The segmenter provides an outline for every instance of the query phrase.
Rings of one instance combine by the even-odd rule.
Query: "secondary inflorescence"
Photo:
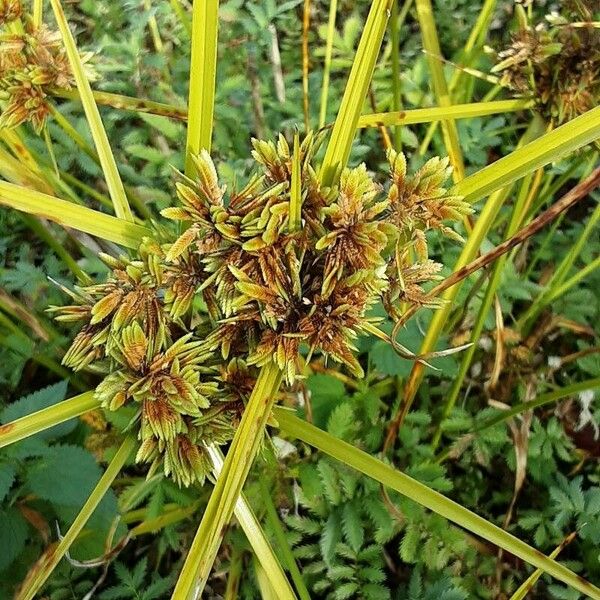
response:
[[[43,24],[36,26],[30,15],[24,14],[20,0],[0,0],[0,99],[3,103],[0,119],[0,128],[12,128],[29,121],[38,133],[42,130],[50,111],[48,96],[57,91],[71,89],[75,84],[68,58],[66,54],[60,33],[49,28]],[[92,55],[87,53],[81,56],[83,62],[87,63]],[[88,76],[93,77],[93,71],[88,67]]]
[[[205,151],[195,158],[196,179],[178,173],[177,190],[180,205],[163,210],[163,216],[181,223],[185,230],[173,241],[145,238],[134,259],[103,257],[112,271],[106,283],[75,289],[73,306],[54,307],[62,321],[84,321],[63,362],[75,369],[91,368],[105,375],[95,392],[106,411],[132,405],[140,443],[137,461],[151,464],[150,473],[161,467],[181,485],[202,481],[211,468],[207,446],[226,443],[232,438],[261,366],[275,365],[289,386],[303,373],[303,365],[316,353],[346,366],[356,376],[363,375],[354,344],[356,337],[375,323],[368,311],[380,301],[394,318],[408,305],[428,302],[421,285],[437,277],[439,266],[427,257],[426,230],[435,229],[454,238],[458,235],[446,222],[463,218],[470,206],[442,186],[451,172],[447,160],[432,159],[412,176],[407,175],[404,155],[389,151],[391,183],[386,193],[372,178],[364,165],[343,172],[336,186],[322,187],[314,166],[315,138],[309,134],[298,148],[297,159],[282,135],[276,143],[254,140],[253,156],[260,170],[243,189],[229,193],[219,181],[211,158]],[[293,164],[300,176],[300,196],[291,193]],[[294,227],[294,202],[301,200],[301,224]]]
[[[559,124],[572,119],[595,107],[600,97],[600,30],[592,19],[592,12],[586,8],[584,2],[580,2],[570,10],[565,6],[561,15],[555,13],[547,16],[546,21],[535,26],[530,25],[523,19],[520,30],[514,35],[510,45],[498,54],[498,61],[492,71],[500,74],[500,84],[513,90],[517,95],[535,99],[540,110],[549,118],[555,119]]]

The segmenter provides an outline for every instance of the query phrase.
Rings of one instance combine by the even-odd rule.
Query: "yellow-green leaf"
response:
[[[52,7],[60,30],[71,67],[81,98],[84,109],[104,173],[110,196],[114,206],[115,213],[119,218],[129,221],[133,221],[133,217],[109,142],[83,65],[72,34],[59,0],[51,0]]]
[[[467,201],[474,202],[507,185],[529,173],[576,150],[581,147],[600,138],[600,107],[597,107],[527,144],[466,178],[454,186],[451,193],[464,196]]]
[[[373,0],[359,43],[348,81],[341,102],[321,167],[320,176],[322,183],[327,186],[332,185],[347,163],[355,134],[359,117],[366,97],[389,17],[391,0]]]
[[[296,597],[276,555],[249,503],[244,494],[240,494],[235,506],[235,515],[243,530],[272,587],[277,593],[277,598],[284,600],[294,600]],[[223,456],[218,447],[209,446],[208,449],[213,465],[214,478],[219,478],[223,468]]]
[[[437,31],[430,0],[416,0],[417,14],[421,31],[424,49],[427,53],[427,59],[431,73],[433,88],[438,104],[443,107],[449,107],[451,102],[443,70],[441,51]],[[455,182],[464,179],[464,163],[455,121],[450,119],[442,121],[442,130],[444,141],[453,169],[453,175]]]
[[[151,234],[148,228],[60,199],[13,184],[0,181],[0,203],[18,210],[54,221],[65,227],[73,228],[130,248],[137,248],[142,238]]]
[[[0,448],[4,447],[73,418],[100,407],[100,402],[94,398],[94,391],[89,391],[72,398],[0,426]]]
[[[282,374],[273,362],[262,368],[259,375],[225,460],[221,474],[218,478],[178,580],[172,596],[173,600],[186,600],[200,596],[206,583],[221,542],[223,529],[231,518],[237,500],[240,494],[257,451],[280,384]]]
[[[364,474],[393,489],[441,516],[544,571],[577,590],[595,599],[600,600],[600,589],[585,580],[563,565],[553,560],[501,528],[477,515],[468,509],[370,455],[346,442],[340,440],[295,416],[285,409],[276,407],[274,413],[281,428],[285,433],[314,447]]]
[[[192,176],[195,169],[193,156],[199,154],[202,148],[210,153],[212,134],[216,76],[218,28],[218,0],[194,0],[192,18],[192,34],[189,99],[188,104],[188,121],[185,170],[187,176]]]
[[[461,104],[449,106],[440,106],[427,108],[362,115],[358,121],[358,128],[369,127],[403,125],[426,123],[449,119],[463,119],[517,111],[533,107],[535,101],[524,99],[507,100]]]

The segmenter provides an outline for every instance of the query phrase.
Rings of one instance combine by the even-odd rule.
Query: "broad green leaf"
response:
[[[29,490],[40,498],[58,505],[81,506],[101,476],[101,468],[91,454],[83,448],[69,444],[53,446],[36,463],[28,469],[25,477]]]
[[[332,410],[327,423],[327,431],[338,438],[345,439],[354,430],[356,422],[355,418],[353,405],[349,402],[344,402],[339,404]]]
[[[399,356],[388,342],[377,340],[369,352],[369,357],[377,371],[385,375],[393,375],[402,377],[406,377],[410,373],[413,362]]]
[[[317,374],[308,376],[307,385],[311,395],[311,406],[313,413],[313,420],[319,426],[325,428],[331,411],[345,398],[345,391],[344,384],[338,379],[332,376],[324,374]]]
[[[7,495],[15,479],[16,473],[15,467],[13,465],[6,463],[0,463],[0,502],[2,502]]]
[[[0,510],[0,572],[7,568],[23,550],[26,541],[28,530],[27,523],[16,508],[11,507],[5,510]]]
[[[405,531],[400,543],[399,552],[401,559],[405,562],[410,563],[414,563],[417,555],[421,536],[418,526],[411,523]]]

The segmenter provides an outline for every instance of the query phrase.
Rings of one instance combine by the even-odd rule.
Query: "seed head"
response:
[[[0,116],[0,128],[11,128],[30,121],[38,134],[43,127],[50,111],[47,99],[48,94],[55,90],[69,90],[75,85],[68,59],[59,32],[50,30],[45,24],[36,29],[30,19],[25,22],[23,33],[3,35],[0,44],[0,96],[6,100],[6,107]],[[0,1],[0,25],[11,15],[16,15],[12,20],[20,17],[20,3],[13,0]],[[92,55],[87,53],[82,55],[83,62],[88,63]],[[88,77],[93,78],[95,73],[88,67]]]
[[[107,412],[133,407],[140,445],[136,460],[149,464],[150,474],[160,468],[182,486],[203,480],[211,467],[206,446],[226,443],[232,438],[261,366],[275,363],[291,385],[302,372],[303,364],[317,353],[346,366],[354,375],[362,376],[362,367],[356,355],[355,339],[373,324],[368,311],[381,300],[393,318],[400,314],[400,305],[429,304],[420,285],[435,278],[440,266],[426,259],[411,263],[410,244],[425,246],[424,230],[436,228],[449,235],[445,221],[460,218],[468,209],[460,198],[447,194],[442,185],[449,172],[447,161],[431,160],[415,175],[407,176],[404,155],[390,154],[393,184],[386,195],[363,166],[343,171],[338,185],[325,189],[320,186],[312,162],[317,141],[311,134],[301,143],[301,231],[290,230],[290,216],[292,159],[287,141],[280,135],[277,143],[253,141],[253,151],[259,170],[241,191],[228,193],[206,151],[195,158],[196,180],[178,174],[177,192],[181,205],[163,210],[163,216],[186,224],[184,233],[163,242],[146,238],[134,258],[103,257],[111,272],[106,282],[74,290],[72,305],[53,309],[64,322],[84,322],[63,362],[77,369],[92,367],[105,376],[95,392]]]
[[[514,35],[510,45],[497,54],[497,63],[491,71],[500,74],[500,84],[511,89],[517,95],[532,98],[536,101],[540,110],[549,118],[555,119],[559,124],[572,119],[597,106],[600,95],[600,30],[594,27],[591,11],[586,2],[575,2],[563,7],[563,13],[549,15],[545,22],[534,27],[527,25]],[[570,19],[575,19],[578,23],[572,24]]]

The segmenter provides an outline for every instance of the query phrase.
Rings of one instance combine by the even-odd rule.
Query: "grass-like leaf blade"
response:
[[[84,109],[104,174],[116,216],[128,221],[133,221],[133,217],[110,144],[82,62],[63,10],[59,0],[51,0],[52,7],[60,30],[71,67],[80,95]]]
[[[285,433],[310,445],[383,484],[406,496],[421,505],[533,565],[592,598],[600,600],[600,589],[585,580],[563,565],[549,558],[516,537],[441,494],[357,448],[332,436],[281,408],[275,408],[275,415],[281,428]]]

